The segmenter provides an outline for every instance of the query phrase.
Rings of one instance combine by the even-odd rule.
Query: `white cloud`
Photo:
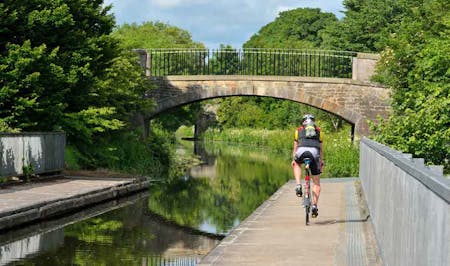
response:
[[[153,2],[155,6],[162,8],[169,8],[177,6],[181,3],[182,3],[182,0],[155,0],[151,2]]]
[[[342,0],[311,0],[307,1],[299,0],[105,0],[105,4],[113,4],[113,12],[119,25],[125,23],[141,23],[145,21],[159,21],[173,25],[186,30],[190,32],[194,41],[202,42],[210,48],[217,48],[220,43],[233,45],[232,46],[238,48],[262,27],[275,19],[281,11],[303,7],[321,8],[325,12],[332,12],[339,17],[339,11],[343,9],[342,4]]]
[[[177,7],[195,5],[208,3],[208,0],[151,0],[150,3],[156,5],[154,6],[162,8],[164,9]]]

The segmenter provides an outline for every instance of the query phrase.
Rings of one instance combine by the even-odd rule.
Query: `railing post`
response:
[[[149,53],[146,49],[146,62],[145,66],[146,72],[146,77],[150,78],[151,76],[151,68],[152,66],[151,61],[152,57],[151,59],[151,53]]]
[[[134,49],[132,50],[138,54],[139,54],[139,61],[141,66],[145,71],[145,75],[149,78],[151,75],[151,54],[145,49]]]
[[[352,79],[361,81],[366,82],[370,81],[371,78],[375,72],[375,67],[380,57],[379,54],[359,53],[357,53],[356,57],[353,57],[352,68]]]

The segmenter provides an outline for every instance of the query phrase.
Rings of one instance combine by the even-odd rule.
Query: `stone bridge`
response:
[[[235,96],[260,96],[288,100],[306,104],[336,115],[355,126],[355,131],[364,136],[369,133],[368,121],[375,121],[379,115],[385,117],[390,110],[389,99],[389,90],[381,86],[356,80],[340,78],[287,77],[283,76],[238,76],[196,75],[194,76],[168,76],[151,78],[158,87],[152,94],[157,103],[157,108],[152,114],[148,114],[147,119],[172,108],[195,102],[213,98]]]
[[[386,117],[390,110],[390,97],[388,88],[370,82],[378,56],[373,54],[319,51],[306,53],[288,50],[275,51],[259,49],[238,51],[234,50],[217,51],[213,52],[192,50],[182,51],[170,50],[134,50],[140,54],[140,61],[149,79],[158,87],[148,95],[156,100],[157,106],[153,112],[144,115],[143,122],[148,128],[149,120],[156,115],[176,107],[195,102],[214,98],[236,96],[253,96],[270,97],[298,102],[320,109],[340,117],[352,125],[352,136],[355,130],[361,135],[368,135],[369,131],[368,121],[376,121],[378,116]]]

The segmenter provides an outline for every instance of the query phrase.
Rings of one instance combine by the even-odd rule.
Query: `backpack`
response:
[[[317,134],[316,127],[314,121],[311,120],[307,120],[305,124],[304,123],[305,137],[309,139],[313,139],[316,138]]]

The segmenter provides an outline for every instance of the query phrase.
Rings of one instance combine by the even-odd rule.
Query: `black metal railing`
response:
[[[152,76],[183,75],[259,75],[323,77],[351,78],[352,74],[352,61],[356,54],[355,52],[339,51],[311,50],[275,49],[215,49],[211,50],[207,49],[147,49],[149,63],[151,77]]]
[[[154,256],[143,257],[141,265],[150,266],[196,266],[199,262],[201,257],[195,256],[176,257],[168,258],[156,255]]]

